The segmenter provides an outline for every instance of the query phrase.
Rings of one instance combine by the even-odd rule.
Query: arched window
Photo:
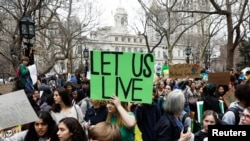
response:
[[[118,52],[119,52],[119,48],[117,47],[115,47],[115,51]]]
[[[125,52],[125,47],[122,47],[122,52]]]
[[[121,25],[124,26],[124,18],[121,18]]]
[[[134,52],[137,52],[137,48],[134,48]]]

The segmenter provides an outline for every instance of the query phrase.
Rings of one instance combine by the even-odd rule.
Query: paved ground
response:
[[[7,84],[3,85],[5,84],[0,84],[0,93],[4,94],[7,93],[11,92],[12,90],[13,84],[11,83],[9,84]]]

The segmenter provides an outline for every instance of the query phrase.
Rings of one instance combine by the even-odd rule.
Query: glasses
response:
[[[250,119],[250,115],[249,114],[241,113],[240,116],[241,118],[245,117],[244,118]]]

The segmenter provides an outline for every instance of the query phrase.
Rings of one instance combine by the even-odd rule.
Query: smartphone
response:
[[[183,132],[184,133],[186,133],[187,132],[189,127],[187,126],[185,126]]]

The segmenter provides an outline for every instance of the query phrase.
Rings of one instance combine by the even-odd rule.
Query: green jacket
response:
[[[30,75],[30,73],[28,69],[24,64],[20,64],[19,68],[20,66],[20,81],[23,87],[24,85],[25,87],[26,77],[26,76]]]

